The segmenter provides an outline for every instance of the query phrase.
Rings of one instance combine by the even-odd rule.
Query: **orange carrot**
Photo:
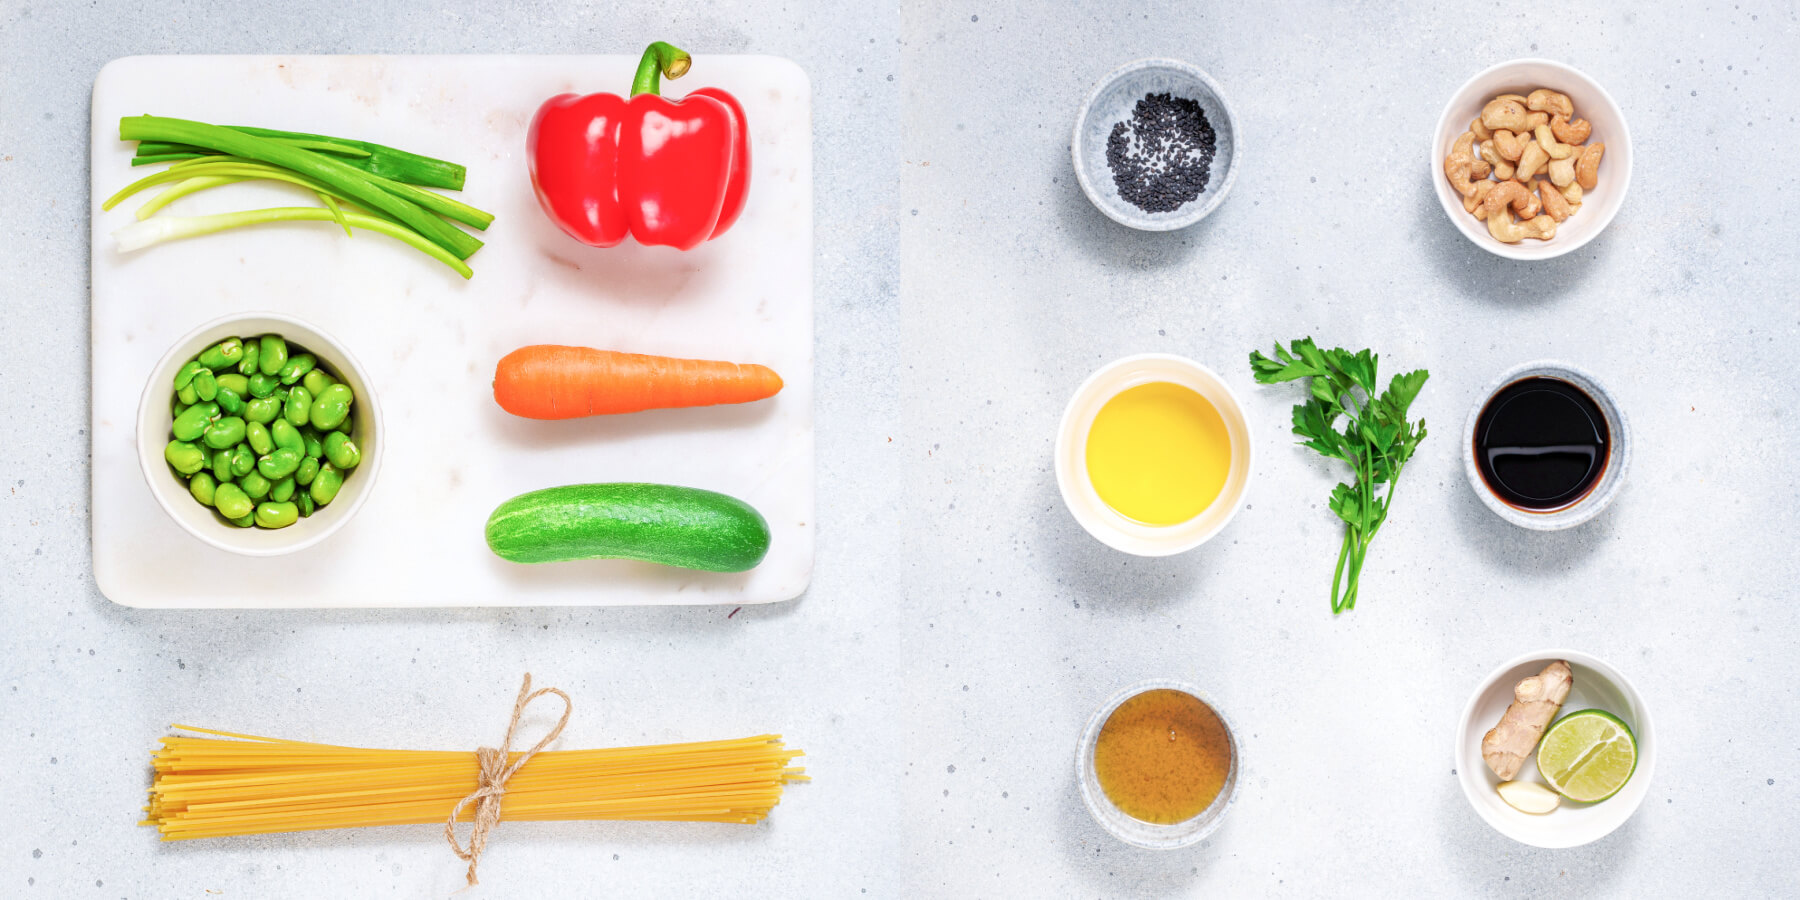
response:
[[[688,407],[750,402],[767,398],[779,392],[784,384],[778,374],[761,365],[663,357],[558,345],[532,345],[511,352],[499,361],[493,384],[495,399],[504,410],[519,416],[538,419],[559,419],[632,412],[656,408]]]

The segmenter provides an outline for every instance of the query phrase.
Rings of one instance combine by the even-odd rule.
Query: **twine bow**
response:
[[[500,821],[502,799],[507,781],[535,755],[557,737],[569,720],[572,710],[572,701],[566,693],[556,688],[544,688],[532,693],[530,673],[526,674],[501,748],[481,747],[476,751],[479,767],[478,787],[458,802],[445,824],[445,836],[459,858],[468,861],[467,886],[478,885],[477,865],[491,831]],[[564,700],[565,708],[560,720],[540,741],[507,766],[513,739],[523,711],[532,701],[546,694],[553,694]],[[456,819],[471,802],[475,805],[471,835],[466,851],[459,843],[455,831]]]

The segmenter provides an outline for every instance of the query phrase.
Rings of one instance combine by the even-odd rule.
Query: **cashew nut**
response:
[[[1530,139],[1505,129],[1498,129],[1493,132],[1493,144],[1499,155],[1508,160],[1515,162],[1519,160],[1526,144]]]
[[[1526,110],[1523,103],[1503,95],[1485,105],[1480,116],[1480,122],[1490,130],[1501,129],[1517,132],[1525,130],[1526,120]]]
[[[1465,197],[1469,196],[1474,189],[1470,182],[1473,164],[1472,145],[1474,137],[1472,133],[1465,132],[1454,142],[1450,152],[1444,160],[1444,172],[1452,187]]]
[[[1463,204],[1466,211],[1472,214],[1476,214],[1477,210],[1488,195],[1496,185],[1496,181],[1482,180],[1474,183],[1474,191],[1463,199]]]
[[[1566,198],[1552,184],[1544,183],[1538,183],[1538,193],[1541,198],[1543,212],[1559,223],[1567,219],[1575,211]]]
[[[1513,178],[1515,168],[1513,164],[1500,156],[1494,148],[1493,141],[1482,143],[1480,149],[1480,155],[1492,167],[1494,176],[1504,181]]]
[[[1585,147],[1576,163],[1575,174],[1577,183],[1585,190],[1592,190],[1597,185],[1597,170],[1606,146],[1602,141]]]
[[[1536,126],[1535,134],[1537,143],[1547,152],[1552,160],[1567,159],[1575,153],[1574,147],[1560,142],[1555,138],[1550,127],[1544,124]]]
[[[1549,216],[1538,216],[1522,222],[1514,222],[1510,211],[1503,209],[1487,218],[1488,230],[1492,236],[1505,243],[1517,243],[1527,237],[1544,240],[1554,237],[1557,222]]]
[[[1480,118],[1478,117],[1472,121],[1469,130],[1474,134],[1476,141],[1485,141],[1490,140],[1492,136],[1490,131],[1481,122]]]
[[[1559,189],[1574,183],[1575,175],[1575,159],[1571,156],[1563,159],[1554,159],[1549,162],[1546,170],[1552,184]]]
[[[1561,193],[1577,210],[1581,204],[1583,196],[1583,191],[1578,182],[1571,182],[1570,184],[1562,188]]]
[[[1543,210],[1540,199],[1533,189],[1535,182],[1522,182],[1525,192],[1523,205],[1517,202],[1514,203],[1513,208],[1522,219],[1528,220],[1534,218]]]
[[[1543,124],[1547,124],[1550,119],[1550,114],[1540,111],[1529,111],[1526,118],[1527,124],[1527,130],[1535,131],[1538,126]]]
[[[1529,110],[1547,112],[1568,117],[1573,115],[1574,111],[1572,102],[1567,95],[1547,89],[1540,88],[1532,92],[1527,99],[1526,105]]]
[[[1526,96],[1514,93],[1499,94],[1496,99],[1508,100],[1515,101],[1521,105],[1525,105],[1529,102]]]
[[[1591,134],[1591,123],[1584,119],[1576,119],[1571,121],[1569,117],[1558,115],[1550,121],[1551,130],[1560,142],[1572,145],[1584,144]]]
[[[1472,160],[1470,175],[1471,179],[1487,179],[1492,172],[1492,166],[1484,159],[1475,156]]]
[[[1530,194],[1524,185],[1516,181],[1502,181],[1489,191],[1475,214],[1480,218],[1490,218],[1510,205],[1522,212],[1531,205]]]
[[[1526,147],[1517,165],[1516,176],[1520,181],[1529,181],[1550,159],[1548,152],[1535,141],[1531,141]]]

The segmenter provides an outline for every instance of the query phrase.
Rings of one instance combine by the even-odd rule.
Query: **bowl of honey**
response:
[[[1253,461],[1249,424],[1238,398],[1216,373],[1195,361],[1169,354],[1142,354],[1119,359],[1094,372],[1076,391],[1062,417],[1055,448],[1055,469],[1060,492],[1072,515],[1093,537],[1116,549],[1139,556],[1168,556],[1194,548],[1214,536],[1234,517],[1248,491]]]
[[[1157,679],[1136,683],[1114,694],[1091,718],[1084,733],[1077,761],[1078,780],[1085,805],[1099,825],[1126,844],[1148,849],[1175,849],[1196,844],[1217,830],[1235,796],[1240,767],[1238,746],[1228,719],[1196,688],[1180,681]]]

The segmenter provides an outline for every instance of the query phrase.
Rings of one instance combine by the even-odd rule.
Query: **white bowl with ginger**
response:
[[[1506,258],[1526,260],[1552,259],[1580,248],[1606,228],[1622,206],[1632,174],[1632,145],[1625,119],[1612,97],[1594,80],[1571,66],[1545,59],[1517,59],[1489,67],[1460,86],[1444,109],[1435,130],[1429,160],[1432,183],[1446,214],[1464,235],[1487,251]],[[1467,166],[1457,155],[1467,149]]]
[[[1534,847],[1557,849],[1581,846],[1603,838],[1624,824],[1647,798],[1653,778],[1658,744],[1648,706],[1621,671],[1597,657],[1571,649],[1549,649],[1521,655],[1500,665],[1485,678],[1466,704],[1456,733],[1453,766],[1461,788],[1474,811],[1500,834]],[[1624,785],[1610,798],[1589,804],[1564,798],[1553,810],[1538,815],[1520,810],[1501,796],[1497,786],[1506,781],[1545,782],[1536,767],[1536,747],[1513,749],[1506,779],[1495,772],[1484,752],[1484,738],[1507,717],[1522,681],[1540,676],[1558,659],[1567,663],[1570,682],[1559,706],[1543,723],[1524,722],[1539,729],[1574,712],[1593,708],[1613,715],[1630,729],[1636,742],[1636,767]],[[1508,755],[1498,756],[1504,764]]]

